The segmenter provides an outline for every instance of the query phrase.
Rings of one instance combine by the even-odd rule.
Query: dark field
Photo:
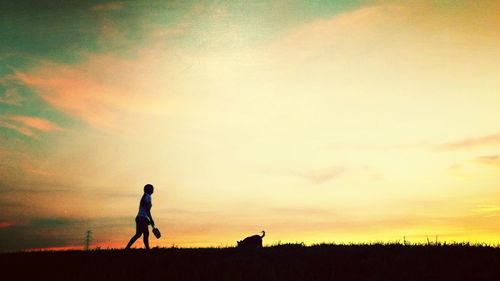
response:
[[[215,248],[201,249],[174,249],[133,250],[127,251],[117,250],[47,252],[13,253],[1,254],[2,276],[12,277],[4,280],[189,280],[288,280],[406,280],[434,280],[438,281],[453,280],[500,280],[500,248],[481,246],[455,245],[417,245],[407,246],[395,244],[393,245],[323,245],[307,247],[296,245],[286,245],[267,247],[260,249]]]

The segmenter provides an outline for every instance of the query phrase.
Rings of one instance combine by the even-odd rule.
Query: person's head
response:
[[[144,187],[144,192],[150,195],[153,194],[154,190],[154,189],[153,185],[149,184],[146,184]]]

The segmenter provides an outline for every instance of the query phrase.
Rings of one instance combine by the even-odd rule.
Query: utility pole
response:
[[[91,239],[91,230],[88,230],[86,233],[84,243],[84,250],[89,250],[90,243]]]

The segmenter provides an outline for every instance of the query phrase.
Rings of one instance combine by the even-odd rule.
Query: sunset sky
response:
[[[242,238],[266,230],[264,244],[287,243],[403,241],[419,242],[431,240],[500,243],[500,1],[487,1],[127,1],[120,2],[23,0],[0,3],[0,251],[81,248],[86,230],[92,230],[92,247],[124,247],[135,230],[135,218],[144,184],[154,184],[152,214],[164,237],[152,240],[150,245],[170,247],[232,246]],[[141,239],[134,246],[143,247]]]

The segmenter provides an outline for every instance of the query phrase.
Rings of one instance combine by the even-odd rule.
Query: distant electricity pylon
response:
[[[91,239],[91,234],[92,234],[91,230],[88,230],[86,233],[84,243],[84,250],[89,250],[90,243]]]

